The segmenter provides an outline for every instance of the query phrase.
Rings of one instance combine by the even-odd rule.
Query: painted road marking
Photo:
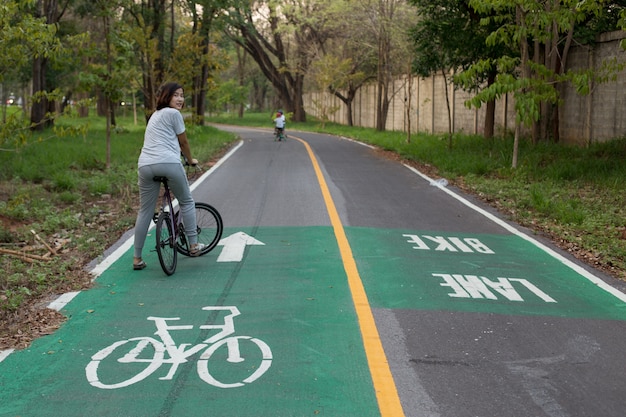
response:
[[[223,249],[217,259],[217,262],[240,262],[243,258],[246,246],[255,245],[265,245],[264,243],[245,233],[240,231],[220,240],[217,246],[223,246]]]
[[[485,299],[498,300],[498,297],[493,293],[495,292],[503,296],[510,301],[519,301],[523,302],[524,300],[514,288],[513,283],[523,286],[545,302],[552,303],[557,303],[555,300],[526,279],[512,278],[497,278],[497,281],[493,281],[483,276],[455,274],[443,274],[435,273],[431,276],[440,278],[444,281],[439,286],[448,287],[454,292],[448,293],[448,296],[454,298],[462,298]]]
[[[38,339],[27,349],[15,352],[0,365],[0,415],[45,417],[99,415],[198,417],[198,410],[210,410],[211,415],[245,417],[286,415],[297,416],[331,415],[336,416],[381,417],[355,310],[332,226],[324,226],[231,228],[225,231],[225,237],[242,230],[267,244],[246,250],[244,263],[216,263],[217,253],[209,253],[201,259],[184,258],[175,277],[166,277],[160,270],[155,252],[146,253],[149,268],[139,274],[128,268],[133,252],[127,253],[98,278],[98,284],[75,298],[62,312],[72,318],[51,335]],[[96,353],[117,342],[139,337],[149,337],[162,343],[154,322],[145,319],[150,316],[181,319],[167,322],[168,326],[193,325],[193,329],[169,330],[177,348],[187,343],[181,355],[220,330],[199,330],[199,326],[224,325],[224,312],[203,311],[202,306],[236,306],[242,314],[234,319],[236,332],[230,336],[246,335],[263,341],[271,348],[272,362],[268,370],[253,383],[244,382],[263,361],[261,350],[252,339],[238,339],[243,363],[228,362],[228,346],[225,342],[213,351],[207,362],[209,375],[223,384],[245,383],[241,388],[218,388],[198,375],[198,360],[208,347],[189,357],[178,367],[171,380],[159,380],[167,375],[173,363],[165,363],[144,380],[119,389],[100,389],[87,382],[85,369]],[[152,362],[116,362],[139,344],[139,339],[119,346],[98,365],[98,378],[104,384],[116,384],[132,378],[150,366]],[[138,359],[152,359],[150,341]],[[166,351],[163,360],[171,359]]]
[[[478,238],[467,238],[451,237],[422,235],[423,238],[437,244],[434,248],[435,251],[445,251],[456,252],[460,251],[466,253],[472,253],[476,252],[486,254],[494,254],[496,253],[483,243]],[[404,237],[408,238],[407,242],[413,244],[412,249],[423,250],[429,250],[433,249],[418,235],[408,234],[403,234]]]
[[[403,417],[404,413],[396,387],[380,338],[363,284],[348,240],[331,195],[314,153],[307,142],[295,136],[289,136],[299,141],[305,146],[314,168],[327,209],[339,248],[342,260],[347,277],[362,336],[365,351],[380,411],[382,417]]]
[[[587,279],[610,294],[616,297],[623,302],[626,302],[626,294],[608,284],[601,279],[590,272],[527,235],[494,215],[479,207],[452,191],[442,186],[438,185],[441,190],[450,196],[494,222],[513,234],[529,242],[580,275]],[[430,182],[433,185],[437,185],[434,180],[412,167],[405,164],[405,167],[412,171],[419,176]]]
[[[238,388],[255,381],[270,368],[272,361],[272,352],[268,345],[259,339],[248,336],[230,336],[235,333],[234,318],[241,314],[237,306],[206,306],[201,310],[212,311],[229,311],[223,318],[224,324],[199,325],[199,329],[217,332],[196,345],[186,343],[176,344],[169,330],[181,331],[193,329],[193,325],[169,325],[169,321],[178,321],[181,317],[147,317],[147,320],[153,321],[157,329],[155,333],[161,340],[146,336],[134,337],[116,342],[94,354],[85,369],[86,378],[93,387],[104,389],[115,389],[127,387],[143,380],[155,372],[164,364],[172,364],[167,374],[158,379],[163,380],[172,380],[180,365],[187,362],[189,357],[204,350],[197,362],[197,373],[204,382],[219,388]],[[225,344],[227,351],[226,361],[233,364],[246,362],[245,369],[249,370],[240,381],[224,382],[213,376],[209,368],[209,362],[214,353]],[[106,383],[101,380],[102,375],[109,375],[99,367],[104,363],[104,368],[134,363],[147,364],[145,368],[124,380],[114,383]],[[257,355],[241,355],[240,343],[247,341],[253,343],[258,349]],[[112,378],[119,378],[120,372],[114,372]],[[249,364],[260,359],[260,364]],[[128,352],[127,342],[131,348]]]

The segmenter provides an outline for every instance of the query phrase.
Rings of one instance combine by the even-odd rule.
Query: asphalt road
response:
[[[230,127],[240,134],[245,144],[230,160],[227,169],[217,171],[211,181],[197,191],[203,198],[215,197],[228,213],[229,222],[250,227],[329,225],[328,217],[311,165],[300,138],[310,145],[320,165],[341,220],[346,228],[366,228],[372,239],[363,251],[353,250],[362,273],[376,323],[406,416],[500,417],[541,416],[623,416],[626,411],[626,363],[623,352],[626,345],[625,300],[609,295],[576,269],[590,270],[545,241],[539,247],[513,234],[504,221],[494,222],[491,210],[455,189],[456,198],[428,179],[394,161],[388,160],[362,144],[318,134],[287,132],[292,138],[284,143],[273,142],[269,133]],[[466,292],[450,285],[458,282],[455,276],[474,277],[523,279],[544,290],[555,302],[547,302],[536,296],[524,295],[525,301],[511,301],[492,290],[498,299],[492,301],[487,295],[464,298],[445,294]],[[495,253],[476,258],[475,251],[464,254],[450,237],[479,238]],[[419,287],[416,281],[431,279],[442,285],[436,294]],[[411,250],[408,236],[417,236],[426,250]],[[622,285],[592,269],[590,275],[616,286]],[[513,225],[509,226],[533,240],[531,233]],[[471,280],[463,288],[482,288]],[[544,247],[558,256],[545,255]],[[447,251],[442,242],[450,244]]]
[[[346,139],[288,130],[286,142],[275,142],[269,129],[223,127],[240,135],[242,142],[193,186],[195,199],[215,206],[224,218],[225,230],[221,245],[202,258],[181,258],[174,276],[163,275],[154,252],[146,252],[147,269],[131,271],[132,246],[126,235],[95,268],[96,286],[85,292],[65,296],[55,305],[69,320],[54,334],[38,339],[26,351],[0,352],[0,417],[90,416],[343,417],[622,417],[626,408],[626,299],[624,285],[581,264],[557,248],[499,217],[494,211],[462,193],[382,155],[371,148]]]

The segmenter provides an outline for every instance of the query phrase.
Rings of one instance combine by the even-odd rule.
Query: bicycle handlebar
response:
[[[183,161],[184,165],[188,166],[197,167],[198,165],[198,163],[194,164],[191,164],[187,159],[184,154],[183,155],[181,151],[181,157]]]

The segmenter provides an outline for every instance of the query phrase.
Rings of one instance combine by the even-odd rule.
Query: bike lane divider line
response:
[[[347,277],[363,340],[364,347],[379,406],[381,417],[402,417],[404,413],[392,374],[382,344],[362,281],[346,234],[325,179],[313,150],[307,142],[299,137],[290,136],[303,144],[310,158],[324,199],[339,248],[341,257]]]

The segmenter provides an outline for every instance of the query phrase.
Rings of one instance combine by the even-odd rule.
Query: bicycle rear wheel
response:
[[[223,232],[223,224],[222,219],[218,211],[212,206],[208,204],[200,202],[195,203],[197,227],[198,242],[206,245],[199,255],[204,255],[213,249],[218,244]],[[179,244],[176,249],[182,254],[186,256],[190,256],[190,251],[188,241],[182,232],[179,235]]]
[[[172,275],[175,271],[177,263],[177,245],[174,239],[174,232],[172,229],[172,223],[169,214],[162,211],[157,218],[156,227],[156,248],[159,260],[163,270],[168,275]]]

